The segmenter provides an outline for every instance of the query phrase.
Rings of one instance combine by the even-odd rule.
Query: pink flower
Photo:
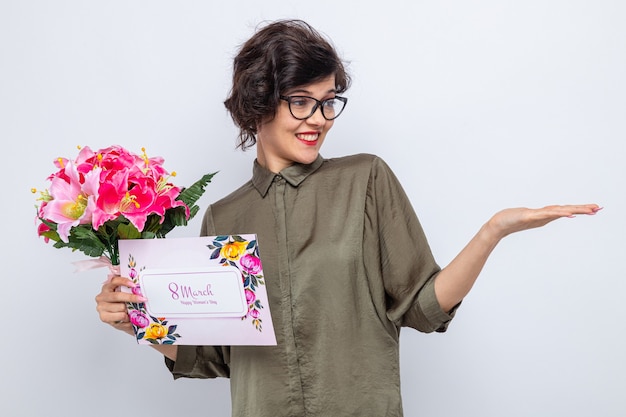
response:
[[[114,173],[128,169],[136,164],[138,158],[120,146],[115,145],[107,148],[101,149],[94,153],[88,146],[81,149],[76,159],[76,163],[78,167],[79,172],[86,173],[95,167],[100,167],[104,173]]]
[[[62,173],[51,178],[51,183],[49,193],[52,199],[40,208],[42,217],[57,224],[57,231],[62,241],[67,243],[71,228],[79,224],[89,224],[92,219],[92,214],[95,208],[95,203],[99,182],[99,172],[96,170],[91,171],[84,176],[84,181],[81,183],[80,176],[73,163],[68,162]]]
[[[132,288],[131,292],[133,293],[131,294],[142,296],[141,288],[138,284],[137,286]]]
[[[46,224],[42,223],[40,223],[37,230],[38,234],[38,236],[44,236],[44,239],[45,243],[48,243],[50,239],[46,236],[43,234],[51,230]]]
[[[249,309],[248,313],[252,318],[257,319],[260,315],[260,311],[255,308],[251,305]]]
[[[127,192],[127,177],[125,172],[119,172],[117,173],[109,173],[107,181],[101,183],[98,198],[96,202],[96,209],[93,215],[93,229],[96,230],[107,221],[117,218],[120,213],[120,205]]]
[[[131,323],[139,328],[144,328],[148,326],[150,322],[146,315],[141,312],[137,310],[131,310],[129,313],[129,318]]]
[[[246,300],[248,304],[252,304],[255,301],[256,297],[256,296],[254,292],[248,289],[245,289],[244,293],[245,291]]]
[[[165,213],[165,210],[170,207],[159,206],[157,203],[157,197],[154,181],[148,178],[141,178],[132,183],[130,179],[128,190],[121,202],[119,209],[120,214],[124,215],[139,231],[143,231],[147,217],[151,214],[155,213],[162,217]]]
[[[86,158],[81,167],[82,172],[93,165],[101,168],[100,188],[97,203],[97,210],[94,214],[94,229],[98,228],[107,221],[114,219],[121,215],[128,219],[139,231],[143,231],[148,217],[152,214],[158,215],[162,221],[166,211],[171,208],[181,206],[185,207],[186,214],[189,218],[189,209],[183,202],[176,199],[180,193],[180,189],[167,182],[169,174],[162,166],[163,158],[148,158],[145,154],[141,156],[131,154],[119,147],[111,147],[100,151],[96,154],[86,153],[82,156]]]
[[[254,275],[258,274],[261,270],[261,262],[260,258],[250,254],[246,254],[240,258],[240,263],[243,269],[248,273]]]

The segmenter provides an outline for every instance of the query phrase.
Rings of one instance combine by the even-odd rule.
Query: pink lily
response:
[[[71,228],[79,224],[87,224],[91,222],[92,214],[95,208],[95,197],[96,199],[99,183],[99,170],[93,170],[84,176],[85,181],[82,185],[80,181],[80,176],[73,163],[68,162],[61,176],[52,177],[49,192],[52,198],[42,209],[43,217],[57,224],[57,231],[62,241],[68,242]],[[67,182],[65,178],[70,179]]]

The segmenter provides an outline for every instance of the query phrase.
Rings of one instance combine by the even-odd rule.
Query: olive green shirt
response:
[[[184,377],[200,378],[231,377],[232,416],[287,417],[402,416],[399,364],[399,335],[401,326],[408,326],[423,332],[444,331],[453,315],[442,311],[435,297],[433,281],[440,269],[434,260],[420,224],[399,182],[385,163],[376,156],[363,154],[333,159],[324,159],[320,156],[311,165],[293,165],[275,175],[254,162],[253,178],[233,193],[209,207],[203,221],[201,235],[257,233],[277,346],[198,347],[178,345],[177,362],[166,361],[175,378]]]

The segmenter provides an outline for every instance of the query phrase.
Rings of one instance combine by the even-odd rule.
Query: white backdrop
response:
[[[598,216],[563,219],[544,228],[511,236],[501,243],[446,334],[424,335],[408,329],[403,331],[401,349],[404,402],[406,416],[604,416],[626,415],[626,349],[623,300],[626,217],[626,3],[617,0],[439,1],[344,2],[340,1],[163,1],[0,0],[0,131],[7,191],[2,206],[2,356],[0,402],[5,416],[77,416],[146,415],[229,416],[230,403],[227,380],[172,380],[157,353],[98,321],[94,299],[106,274],[101,270],[76,274],[71,263],[83,254],[54,249],[35,236],[33,187],[44,188],[55,157],[76,155],[76,145],[98,148],[117,143],[137,152],[145,145],[149,154],[165,156],[167,169],[178,171],[177,183],[189,184],[205,172],[220,171],[200,202],[204,207],[248,179],[254,153],[234,150],[236,132],[221,103],[228,93],[231,57],[260,21],[288,17],[304,18],[333,39],[354,77],[349,105],[329,136],[322,153],[327,157],[362,152],[381,154],[401,179],[425,228],[438,261],[445,266],[490,215],[504,207],[596,202],[606,208]],[[199,217],[187,228],[176,230],[171,236],[196,236],[199,229]]]

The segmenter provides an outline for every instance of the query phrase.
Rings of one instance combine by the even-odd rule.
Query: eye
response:
[[[301,107],[307,107],[309,104],[310,100],[305,97],[292,97],[290,102],[292,106]]]
[[[337,106],[337,102],[338,100],[334,98],[332,98],[324,101],[323,104],[324,108],[333,109]]]

